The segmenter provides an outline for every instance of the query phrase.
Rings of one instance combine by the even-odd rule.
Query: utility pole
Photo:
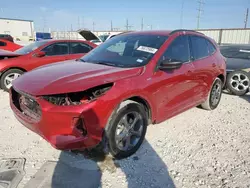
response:
[[[144,21],[142,17],[141,24],[141,31],[143,31],[144,23]]]
[[[181,10],[180,21],[180,28],[183,28],[183,12],[184,4],[184,0],[182,0],[181,6]]]
[[[198,30],[200,26],[200,22],[201,14],[203,12],[202,5],[206,4],[202,1],[204,0],[198,0],[199,8],[196,10],[198,10],[197,21],[197,28]]]
[[[78,15],[78,29],[80,29],[80,17]]]
[[[132,26],[129,25],[128,20],[127,18],[126,22],[126,26],[125,24],[126,31],[130,31],[129,30]]]
[[[95,29],[95,22],[93,22],[93,33]]]
[[[82,17],[82,24],[81,28],[84,29],[84,17]]]
[[[111,21],[111,31],[113,31],[113,27],[112,20]]]
[[[248,18],[249,8],[247,8],[244,22],[244,28],[247,28]]]

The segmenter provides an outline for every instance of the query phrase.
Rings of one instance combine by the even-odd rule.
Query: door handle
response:
[[[186,75],[191,75],[192,71],[190,70],[189,69],[186,73]]]

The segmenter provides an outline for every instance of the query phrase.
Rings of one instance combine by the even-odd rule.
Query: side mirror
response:
[[[46,55],[45,52],[41,51],[39,53],[38,51],[35,55],[35,57],[44,57]]]
[[[182,62],[176,61],[172,61],[172,62],[168,60],[165,60],[161,62],[159,66],[159,69],[162,70],[171,70],[180,68],[182,66]]]

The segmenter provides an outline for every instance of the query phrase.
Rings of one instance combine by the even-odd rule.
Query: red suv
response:
[[[19,121],[27,127],[40,135],[58,149],[65,150],[71,150],[101,146],[106,146],[114,157],[119,158],[128,157],[138,150],[144,139],[148,124],[157,124],[190,108],[201,105],[204,109],[213,110],[218,106],[225,80],[226,68],[225,61],[214,41],[202,34],[194,31],[184,30],[176,30],[174,31],[156,31],[134,32],[119,35],[105,42],[77,61],[72,60],[40,68],[27,73],[15,80],[10,93],[11,107]]]

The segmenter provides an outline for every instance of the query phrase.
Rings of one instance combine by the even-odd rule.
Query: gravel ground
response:
[[[149,126],[147,131],[146,140],[139,151],[130,158],[118,161],[114,164],[112,160],[108,157],[102,162],[97,162],[86,159],[80,154],[70,154],[66,152],[62,152],[54,149],[49,144],[34,133],[23,127],[14,117],[9,107],[8,94],[0,91],[0,158],[12,158],[23,157],[27,159],[25,167],[26,174],[19,186],[22,188],[44,163],[49,160],[56,160],[70,162],[75,161],[79,162],[83,165],[82,170],[95,170],[101,167],[102,177],[99,179],[101,187],[127,187],[131,188],[136,187],[220,187],[250,187],[250,99],[250,95],[245,96],[244,98],[223,94],[221,103],[217,109],[211,112],[196,108],[192,109],[158,125]]]

